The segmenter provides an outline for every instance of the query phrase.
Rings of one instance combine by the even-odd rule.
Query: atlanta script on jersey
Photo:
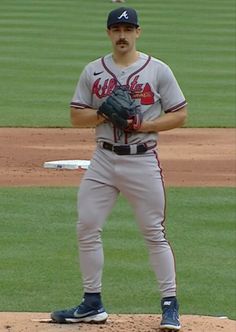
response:
[[[135,63],[126,68],[120,68],[114,62],[111,53],[88,64],[83,71],[80,77],[77,87],[70,105],[76,108],[91,108],[98,109],[106,98],[109,97],[116,86],[120,85],[128,86],[132,96],[139,104],[144,120],[153,120],[159,117],[162,112],[175,112],[182,108],[186,105],[186,101],[182,92],[171,70],[166,64],[159,60],[143,53],[139,53],[139,58]],[[100,124],[96,129],[96,135],[97,141],[101,140],[105,140],[112,143],[116,142],[122,144],[126,143],[133,144],[147,141],[148,140],[157,140],[157,133],[143,133],[139,132],[133,133],[126,133],[115,127],[109,123]]]

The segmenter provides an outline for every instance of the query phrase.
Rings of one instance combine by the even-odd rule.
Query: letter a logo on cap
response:
[[[118,19],[122,19],[122,17],[126,19],[130,18],[128,16],[128,15],[127,11],[124,11],[118,18]]]

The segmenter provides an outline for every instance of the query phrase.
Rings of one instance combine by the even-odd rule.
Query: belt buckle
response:
[[[127,153],[123,153],[122,150],[122,146],[120,145],[113,145],[112,147],[112,151],[118,155],[122,155]]]
[[[119,147],[121,146],[114,144],[113,144],[111,149],[112,153],[113,151],[114,153],[119,155],[120,154],[119,151]]]

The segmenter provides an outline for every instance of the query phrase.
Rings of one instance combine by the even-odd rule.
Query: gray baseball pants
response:
[[[165,237],[164,227],[165,215],[165,194],[161,172],[156,151],[151,150],[141,155],[129,155],[121,156],[101,148],[97,147],[92,159],[91,164],[89,168],[82,179],[78,195],[78,222],[77,226],[79,247],[80,268],[82,273],[84,292],[93,293],[101,292],[102,284],[102,275],[104,260],[103,248],[101,236],[103,226],[107,218],[113,207],[120,192],[125,196],[135,212],[136,219],[140,230],[144,238],[148,248],[151,265],[155,273],[160,292],[162,297],[176,296],[176,282],[175,263],[173,253],[169,244]]]

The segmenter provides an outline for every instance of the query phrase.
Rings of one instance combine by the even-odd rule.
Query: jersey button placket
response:
[[[118,79],[121,84],[121,85],[125,85],[126,83],[126,72],[123,70],[121,70],[118,76]]]

